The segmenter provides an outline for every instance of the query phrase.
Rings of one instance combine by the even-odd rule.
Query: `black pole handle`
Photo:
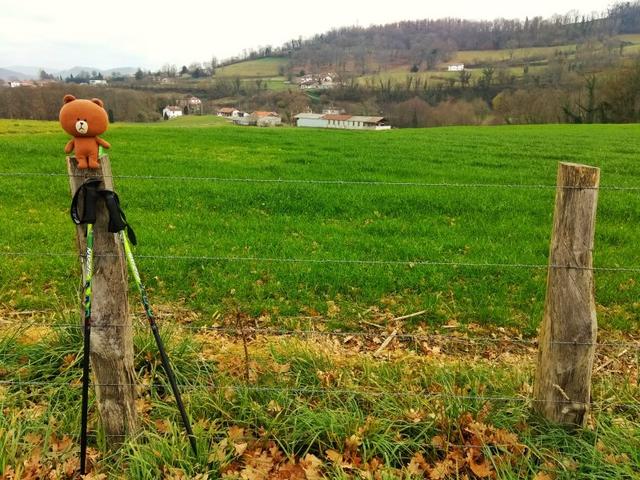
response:
[[[98,195],[97,189],[93,188],[86,188],[85,191],[84,202],[84,206],[82,219],[82,223],[92,224],[96,224],[96,215]]]
[[[122,217],[122,213],[119,205],[119,201],[117,196],[113,191],[104,190],[100,192],[104,199],[109,215],[109,225],[108,230],[112,233],[116,233],[125,229],[126,225]]]

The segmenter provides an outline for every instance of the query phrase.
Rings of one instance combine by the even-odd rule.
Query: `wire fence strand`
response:
[[[146,180],[164,180],[233,183],[281,184],[363,186],[437,188],[500,189],[543,189],[547,190],[568,189],[593,190],[640,191],[640,186],[621,186],[617,185],[594,187],[559,186],[550,184],[486,183],[433,182],[397,181],[362,180],[344,179],[301,179],[267,178],[222,177],[208,176],[174,176],[152,175],[113,175],[100,177],[104,178]],[[69,174],[59,173],[31,172],[0,172],[0,177],[41,177],[48,178],[62,177],[69,178]],[[77,178],[90,178],[85,175],[71,175]]]
[[[494,268],[525,269],[529,270],[536,269],[556,269],[603,272],[640,272],[640,266],[633,266],[615,267],[611,266],[595,267],[584,267],[572,265],[557,265],[521,263],[484,263],[417,260],[373,260],[351,259],[320,259],[277,257],[249,257],[215,256],[177,255],[135,255],[139,259],[181,261],[228,262],[290,263],[295,264],[332,264],[384,266],[399,266],[413,268],[420,266],[490,269]],[[23,257],[84,258],[84,254],[78,253],[52,252],[0,252],[0,256],[9,257]],[[114,254],[94,254],[94,258],[111,258],[118,256]]]
[[[450,442],[446,439],[442,439],[443,445],[439,442],[435,443],[430,438],[428,443],[424,443],[422,448],[436,450],[445,452],[452,448],[469,449],[501,448],[510,449],[528,449],[529,447],[523,443],[515,442],[510,444],[487,441],[481,444],[466,443],[464,444]],[[96,439],[105,438],[127,438],[134,443],[144,436],[145,432],[144,430],[133,435],[121,434],[112,434],[100,433],[96,431],[88,434],[88,437]],[[241,442],[254,441],[259,444],[264,441],[275,441],[271,438],[257,437],[251,435],[243,435],[235,438],[235,442]],[[209,436],[206,437],[208,442],[221,442],[232,438],[228,435],[217,435]],[[167,435],[169,432],[158,432],[157,430],[152,433]],[[180,428],[178,424],[173,424],[178,432]],[[178,434],[183,435],[182,431]]]
[[[417,386],[415,391],[371,390],[360,390],[341,388],[313,388],[270,386],[238,385],[219,385],[204,383],[185,383],[176,385],[183,391],[196,390],[249,392],[256,393],[286,393],[298,395],[344,395],[399,398],[444,399],[466,401],[499,402],[536,402],[533,398],[525,396],[462,395],[439,392],[431,392],[424,388]],[[552,403],[566,405],[598,406],[604,408],[617,407],[640,408],[640,400],[636,403],[594,401],[590,403],[580,402],[569,400],[545,400],[545,403]],[[0,380],[0,385],[19,386],[65,386],[73,385],[75,381],[14,380]],[[91,383],[96,387],[111,387],[115,388],[126,387],[157,388],[166,389],[170,387],[166,384],[160,383]],[[76,386],[80,389],[79,381]]]
[[[240,328],[181,324],[168,324],[168,328],[206,334],[249,337],[253,336],[278,337],[316,336],[327,337],[340,337],[344,338],[353,337],[371,338],[376,337],[388,337],[391,333],[390,329],[394,328],[393,324],[385,326],[380,330],[357,330],[335,331],[327,330],[259,328],[247,326]],[[447,342],[466,345],[472,347],[477,347],[488,344],[510,344],[537,349],[539,343],[537,339],[491,337],[486,335],[474,337],[470,336],[465,337],[447,334],[422,332],[418,333],[410,333],[394,333],[393,338],[406,341],[430,341]],[[550,341],[549,345],[559,345],[580,347],[585,346],[626,348],[640,350],[640,340],[633,342],[624,341],[614,342],[589,342],[568,340],[566,341]],[[45,322],[34,321],[26,325],[22,324],[16,325],[16,329],[26,329],[36,327],[59,329],[81,330],[85,327],[80,324]],[[125,324],[92,324],[91,330],[101,330],[115,328],[133,328],[137,330],[149,330],[149,324],[141,324],[145,321],[140,316],[139,323]],[[157,319],[159,327],[164,328],[166,322]]]

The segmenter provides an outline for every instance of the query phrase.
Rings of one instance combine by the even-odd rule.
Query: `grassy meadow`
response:
[[[286,58],[272,57],[268,57],[255,60],[250,60],[241,62],[216,69],[216,76],[227,77],[250,77],[254,78],[273,77],[280,75],[279,71],[280,67],[286,67],[288,62]]]
[[[471,127],[363,132],[284,128],[268,129],[234,127],[215,117],[189,117],[157,124],[113,124],[103,137],[114,146],[109,153],[121,203],[140,241],[135,253],[159,319],[198,438],[199,456],[190,453],[152,339],[144,325],[132,291],[140,431],[115,452],[107,450],[95,407],[90,412],[92,478],[179,479],[245,478],[372,478],[631,479],[640,476],[640,420],[637,335],[640,309],[638,271],[597,271],[595,292],[603,346],[598,351],[593,388],[594,405],[586,427],[572,431],[549,425],[532,414],[530,400],[536,349],[532,340],[542,315],[557,166],[561,160],[602,167],[594,266],[639,268],[640,199],[637,190],[613,189],[640,187],[640,125]],[[78,287],[80,272],[69,209],[70,197],[62,148],[67,139],[55,122],[0,120],[0,411],[0,478],[72,478],[78,467],[82,333],[78,326]],[[298,331],[297,335],[270,335],[264,329]],[[402,335],[383,345],[393,330]],[[424,312],[403,321],[397,317]]]
[[[452,128],[382,132],[354,132],[290,129],[267,130],[231,127],[215,118],[207,117],[153,125],[114,124],[105,137],[114,145],[111,156],[116,184],[126,212],[141,241],[136,251],[156,302],[177,303],[210,314],[222,310],[230,300],[252,316],[294,316],[316,311],[325,316],[331,304],[336,318],[348,322],[372,306],[399,315],[428,309],[427,321],[436,324],[451,320],[518,327],[532,334],[538,323],[543,301],[546,273],[544,268],[480,267],[475,264],[547,264],[555,188],[461,187],[312,183],[306,181],[359,181],[463,184],[554,185],[559,160],[602,166],[602,186],[639,186],[637,126],[557,126],[481,128]],[[69,192],[65,176],[3,176],[0,197],[2,201],[0,252],[15,253],[74,255],[73,227],[68,216]],[[78,265],[75,257],[4,256],[0,273],[0,302],[20,310],[75,305]],[[640,253],[635,246],[640,206],[636,191],[602,190],[600,197],[594,265],[601,267],[640,266]],[[64,174],[64,156],[59,152],[65,137],[55,124],[5,121],[0,124],[3,147],[0,153],[0,172]],[[596,293],[603,325],[633,330],[638,312],[635,272],[597,272]],[[321,263],[362,260],[402,263],[396,264]],[[458,266],[418,265],[420,261],[471,264]],[[132,176],[178,177],[141,180]],[[236,260],[197,259],[193,257],[231,258]],[[293,183],[264,182],[260,180],[285,180]]]

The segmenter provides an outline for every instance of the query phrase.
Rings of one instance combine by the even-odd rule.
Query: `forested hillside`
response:
[[[588,39],[603,39],[618,35],[640,32],[640,1],[615,4],[606,11],[596,15],[584,15],[578,12],[573,12],[546,19],[539,17],[524,20],[499,18],[492,21],[477,21],[454,18],[417,20],[373,26],[365,28],[353,26],[334,29],[305,40],[291,40],[279,48],[265,47],[255,51],[246,52],[245,57],[250,59],[271,56],[284,56],[290,58],[292,66],[307,65],[313,68],[332,68],[343,73],[352,69],[361,74],[366,74],[372,64],[377,68],[409,63],[423,69],[431,69],[441,62],[450,59],[456,51],[513,49],[529,47],[553,46],[581,43]],[[610,47],[620,48],[620,41],[613,40]]]

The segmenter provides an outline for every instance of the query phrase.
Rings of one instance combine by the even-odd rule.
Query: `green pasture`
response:
[[[408,76],[419,79],[430,84],[443,83],[450,79],[458,80],[460,73],[446,71],[448,65],[462,63],[467,65],[466,70],[472,73],[472,78],[477,78],[482,75],[482,67],[474,68],[468,68],[469,65],[481,66],[522,62],[527,62],[534,58],[541,59],[539,64],[529,65],[529,74],[543,74],[547,67],[547,61],[558,53],[566,54],[571,58],[575,57],[577,46],[572,44],[545,47],[533,47],[493,50],[471,50],[457,51],[451,59],[440,64],[436,70],[414,73],[410,72],[411,64],[384,68],[377,74],[362,75],[358,78],[361,83],[368,81],[386,81],[390,80],[395,83],[405,83]],[[623,56],[630,59],[640,51],[640,34],[616,35],[615,39],[629,43],[623,48]],[[515,67],[505,67],[512,76],[523,77],[523,69],[520,65]]]
[[[466,63],[479,64],[523,60],[534,57],[551,57],[558,52],[574,54],[576,50],[576,45],[561,45],[563,46],[543,47],[535,47],[493,50],[476,50],[458,51],[448,63]]]
[[[546,269],[533,267],[547,264],[557,163],[564,160],[602,167],[602,177],[594,264],[599,267],[640,267],[640,252],[637,248],[640,201],[637,191],[605,189],[608,187],[640,187],[639,125],[472,127],[366,132],[285,128],[267,129],[233,127],[213,117],[187,118],[152,125],[114,124],[104,136],[113,146],[110,155],[122,204],[140,239],[136,252],[155,303],[179,303],[206,314],[227,310],[231,304],[254,316],[265,315],[277,323],[280,318],[318,312],[339,326],[352,325],[372,307],[400,315],[427,309],[423,322],[438,324],[451,321],[517,326],[532,333],[540,320],[545,290]],[[68,213],[70,199],[62,149],[67,138],[54,123],[4,120],[0,122],[0,253],[0,302],[17,310],[75,305],[79,273],[72,226]],[[637,271],[597,271],[596,296],[602,325],[636,329],[639,309]],[[382,183],[378,184],[322,183],[343,180]],[[419,186],[414,183],[448,184],[452,186]],[[486,266],[482,264],[516,264],[521,266]],[[419,262],[447,263],[453,265],[424,265]]]
[[[438,71],[410,72],[410,66],[399,67],[373,75],[366,75],[358,78],[358,82],[363,85],[371,84],[375,87],[379,87],[380,81],[384,83],[391,81],[392,85],[406,85],[408,78],[412,78],[414,82],[419,78],[423,84],[431,85],[440,84],[453,80],[459,85],[460,80],[460,72]],[[473,82],[483,77],[483,68],[466,68],[466,72],[471,73],[470,82]],[[519,78],[523,77],[524,73],[523,67],[508,67],[504,70],[510,75]],[[528,71],[529,75],[539,75],[544,73],[547,67],[540,65],[530,66]],[[495,71],[494,76],[499,72]]]
[[[216,71],[216,77],[248,77],[253,78],[276,77],[279,75],[279,67],[287,65],[287,58],[269,57],[255,60],[251,60],[242,62],[219,68]]]
[[[108,451],[92,393],[89,419],[92,478],[126,479],[303,478],[476,478],[482,470],[495,479],[582,479],[637,478],[640,452],[637,353],[627,332],[638,329],[638,271],[597,271],[596,290],[600,325],[605,328],[596,359],[592,395],[594,403],[586,427],[572,430],[550,425],[533,413],[530,401],[536,351],[522,336],[533,332],[541,317],[546,275],[547,256],[558,161],[580,162],[602,167],[595,258],[596,267],[640,267],[637,243],[640,202],[637,190],[614,190],[640,186],[638,125],[481,127],[363,132],[285,128],[269,129],[235,127],[216,117],[189,117],[151,125],[115,123],[106,134],[117,190],[140,242],[135,252],[160,323],[198,441],[198,456],[190,451],[149,330],[139,321],[140,307],[132,307],[139,430],[117,451]],[[67,139],[55,122],[1,120],[0,125],[0,477],[73,479],[78,467],[82,333],[78,321],[77,290],[80,276],[62,149]],[[355,337],[299,333],[296,337],[250,334],[255,324],[277,328],[356,329],[367,335]],[[415,326],[441,327],[444,337],[392,341],[381,355],[374,353],[394,327],[408,332]],[[244,340],[199,328],[234,322],[237,308],[249,333]],[[387,318],[427,310],[409,323],[384,325]],[[419,261],[442,262],[448,265],[420,265]]]

